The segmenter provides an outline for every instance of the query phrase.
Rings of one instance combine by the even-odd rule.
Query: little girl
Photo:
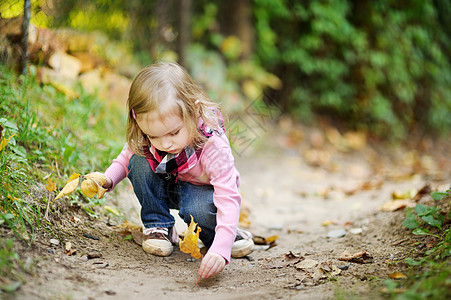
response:
[[[112,190],[125,176],[130,179],[135,193],[141,205],[141,219],[144,226],[143,250],[154,255],[167,256],[173,252],[173,244],[179,241],[174,225],[175,221],[170,212],[171,208],[179,210],[180,217],[188,224],[191,220],[191,214],[201,228],[200,239],[209,250],[203,258],[198,274],[204,279],[221,272],[231,257],[242,257],[251,253],[254,247],[251,234],[237,229],[241,199],[238,189],[239,183],[239,174],[235,167],[229,142],[224,132],[224,122],[216,104],[212,102],[206,94],[184,69],[175,63],[161,62],[145,68],[137,75],[132,84],[128,100],[127,143],[119,155],[106,170],[105,175],[108,180],[104,187]]]

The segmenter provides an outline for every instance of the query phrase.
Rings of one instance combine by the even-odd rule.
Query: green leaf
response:
[[[428,224],[432,226],[437,227],[441,229],[441,226],[444,220],[436,219],[432,216],[430,215],[426,215],[428,216],[423,216],[422,219]]]
[[[405,228],[413,229],[417,228],[419,225],[414,214],[413,215],[412,210],[411,208],[407,208],[406,213],[406,219],[402,222],[402,226],[407,227]]]
[[[412,231],[414,232],[411,232],[415,235],[429,235],[430,233],[428,229],[422,228],[418,228]]]
[[[9,284],[2,285],[0,286],[0,290],[2,290],[6,292],[11,293],[15,292],[22,284],[20,281],[15,281]]]
[[[417,266],[422,264],[422,260],[418,261],[415,260],[411,258],[407,258],[405,259],[405,263],[406,263],[411,266]]]
[[[419,217],[427,215],[434,212],[434,209],[431,207],[419,204],[418,203],[415,207],[415,211],[416,211]]]
[[[448,195],[448,193],[442,192],[441,192],[435,191],[437,192],[433,192],[430,194],[431,196],[434,200],[439,201]]]

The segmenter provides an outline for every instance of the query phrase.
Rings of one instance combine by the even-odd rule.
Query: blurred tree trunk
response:
[[[148,19],[154,12],[152,9],[152,2],[140,1],[131,1],[127,7],[129,12],[130,18],[130,29],[131,41],[133,42],[135,50],[146,50],[151,52],[156,39],[148,25]]]
[[[437,12],[438,18],[444,31],[448,34],[447,35],[451,36],[451,20],[450,16],[451,12],[451,2],[448,0],[434,0],[433,2]]]
[[[252,4],[251,0],[231,0],[227,1],[219,1],[219,17],[220,31],[226,36],[233,35],[240,39],[242,46],[242,58],[246,59],[252,54],[254,45],[254,32],[252,16]]]
[[[191,0],[180,0],[178,3],[178,32],[177,47],[177,51],[179,58],[179,63],[186,68],[187,66],[186,50],[189,45],[191,39],[190,32],[191,26],[190,28],[191,6]]]

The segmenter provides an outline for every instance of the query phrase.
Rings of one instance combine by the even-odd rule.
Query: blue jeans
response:
[[[134,191],[141,205],[141,220],[145,228],[156,227],[162,227],[169,228],[174,226],[175,222],[174,218],[170,213],[169,209],[178,209],[180,217],[189,225],[192,215],[196,223],[201,227],[200,238],[206,247],[211,247],[215,233],[217,209],[213,202],[213,186],[209,185],[194,185],[190,183],[178,180],[165,174],[157,174],[153,172],[146,158],[138,155],[133,155],[130,160],[128,168],[129,170],[128,176],[133,186]]]

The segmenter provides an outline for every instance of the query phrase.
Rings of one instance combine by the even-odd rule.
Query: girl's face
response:
[[[174,154],[181,152],[184,148],[192,142],[188,129],[184,123],[182,118],[177,114],[169,114],[165,116],[161,116],[156,112],[151,112],[137,115],[136,122],[143,132],[149,139],[152,145],[158,150]]]

